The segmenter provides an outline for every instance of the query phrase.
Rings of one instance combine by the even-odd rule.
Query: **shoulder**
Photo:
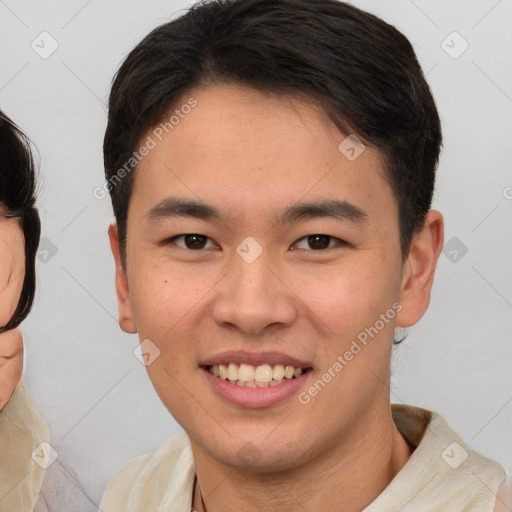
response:
[[[50,455],[49,449],[50,435],[48,426],[37,410],[23,384],[19,382],[11,399],[7,405],[0,413],[0,496],[3,496],[0,505],[0,510],[17,510],[32,510],[44,477],[46,464]],[[15,487],[17,492],[11,492]]]
[[[429,510],[429,512],[444,512],[448,510],[463,510],[467,512],[488,512],[494,509],[498,488],[505,478],[504,470],[500,465],[471,449],[438,413],[409,406],[393,404],[392,409],[394,421],[402,435],[414,449],[409,460],[384,491],[364,512],[374,512],[393,509],[406,511]]]
[[[501,465],[478,452],[470,446],[454,431],[440,414],[432,411],[432,418],[421,444],[423,458],[430,466],[433,474],[437,474],[432,482],[439,496],[440,505],[447,503],[453,504],[465,510],[472,511],[478,511],[491,510],[496,500],[498,489],[505,479],[505,472]]]
[[[509,476],[499,489],[498,492],[495,507],[493,512],[509,512],[512,508],[512,477]]]
[[[135,458],[122,466],[111,479],[101,502],[100,509],[104,512],[150,510],[156,509],[166,502],[172,503],[182,499],[184,504],[190,503],[195,472],[189,438],[185,435],[181,435],[166,442],[153,452]]]

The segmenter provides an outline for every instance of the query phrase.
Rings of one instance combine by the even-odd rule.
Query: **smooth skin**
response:
[[[16,219],[7,219],[2,216],[2,211],[0,207],[0,326],[6,326],[17,306],[21,293],[25,271],[25,258],[23,233]],[[22,375],[23,361],[23,340],[19,329],[0,333],[0,411],[8,404]]]
[[[315,108],[295,98],[263,94],[239,85],[215,85],[191,91],[177,102],[177,108],[193,96],[199,103],[138,165],[128,213],[126,267],[122,264],[116,225],[109,226],[109,235],[116,266],[116,284],[121,328],[153,342],[162,353],[146,370],[163,403],[190,437],[200,489],[208,512],[296,510],[299,506],[308,511],[340,510],[356,512],[373,502],[410,458],[411,450],[392,421],[389,393],[390,359],[395,327],[409,327],[418,322],[428,307],[435,268],[443,243],[443,217],[432,209],[405,260],[400,253],[398,206],[377,151],[369,147],[352,163],[337,148],[345,137]],[[210,387],[198,362],[227,350],[258,352],[279,351],[313,362],[306,389],[326,371],[367,326],[371,326],[397,301],[403,308],[355,358],[306,406],[293,397],[269,408],[243,409],[221,399]],[[290,223],[276,223],[276,218],[290,205],[328,199],[345,200],[367,213],[362,222],[325,217],[303,219]],[[179,216],[150,221],[146,213],[168,196],[201,201],[217,208],[224,215],[221,221]],[[261,255],[250,265],[237,254],[236,247],[249,235],[264,249]],[[204,248],[186,246],[184,238],[174,238],[188,233],[206,236]],[[236,454],[250,441],[260,454],[248,463]],[[321,250],[306,237],[317,234],[330,235],[328,247]],[[194,507],[201,511],[200,494],[195,492]]]

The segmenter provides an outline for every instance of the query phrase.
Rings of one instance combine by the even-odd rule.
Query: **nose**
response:
[[[233,268],[219,284],[212,309],[212,314],[215,322],[222,327],[236,329],[248,336],[258,337],[292,325],[297,316],[297,307],[294,294],[286,284],[286,279],[270,266],[271,264],[263,254],[255,261],[248,263],[235,254]]]

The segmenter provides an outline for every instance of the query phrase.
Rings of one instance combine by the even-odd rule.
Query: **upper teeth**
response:
[[[277,385],[281,383],[283,379],[289,380],[295,377],[299,377],[303,372],[302,368],[291,366],[286,366],[278,364],[273,366],[266,364],[255,366],[243,363],[239,365],[232,362],[226,365],[224,364],[216,364],[209,367],[209,371],[216,376],[237,384],[252,387],[263,387]]]

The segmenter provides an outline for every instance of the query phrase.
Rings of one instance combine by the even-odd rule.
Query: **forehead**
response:
[[[347,136],[339,131],[317,107],[290,96],[266,94],[237,85],[217,85],[191,91],[180,98],[162,124],[149,131],[144,138],[146,142],[150,139],[152,148],[137,167],[132,198],[138,205],[154,206],[168,194],[200,198],[238,215],[240,211],[278,211],[283,204],[291,204],[302,199],[341,199],[367,206],[371,211],[376,195],[387,208],[395,208],[392,192],[385,178],[379,153],[372,148],[363,146],[364,150],[357,158],[350,160],[340,149]],[[191,103],[191,99],[197,104],[192,108],[182,107]]]

